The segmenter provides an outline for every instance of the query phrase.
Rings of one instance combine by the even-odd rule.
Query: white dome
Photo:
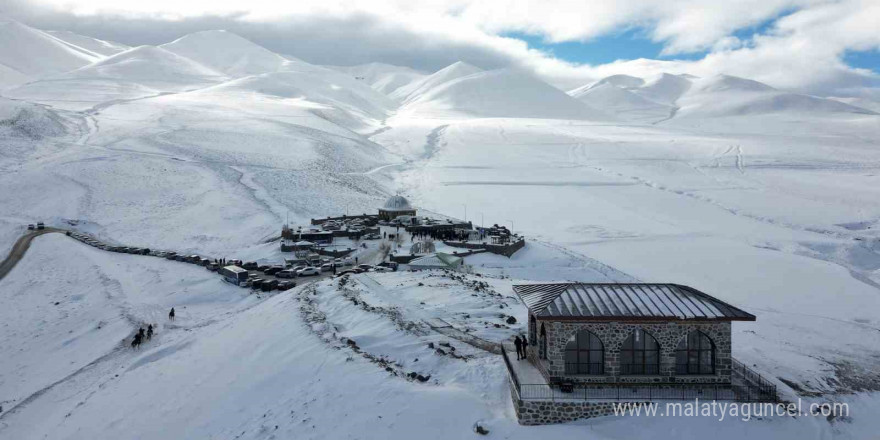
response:
[[[382,209],[386,211],[410,211],[414,209],[409,202],[404,196],[396,195],[389,198],[385,203]]]

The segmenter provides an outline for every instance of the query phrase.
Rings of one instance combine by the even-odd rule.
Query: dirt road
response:
[[[64,231],[57,229],[48,227],[41,230],[35,230],[29,231],[17,240],[6,258],[0,264],[0,280],[2,280],[15,266],[24,255],[35,237],[49,233],[59,233]]]

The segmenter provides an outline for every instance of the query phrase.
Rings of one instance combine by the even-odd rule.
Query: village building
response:
[[[385,203],[378,211],[378,215],[381,220],[389,221],[401,216],[416,217],[416,210],[404,196],[396,195],[389,198]]]
[[[775,386],[732,358],[731,329],[732,321],[755,321],[755,316],[691,287],[674,284],[616,284],[555,283],[512,286],[513,290],[528,309],[528,342],[523,360],[510,360],[507,353],[514,349],[506,342],[505,359],[510,370],[514,402],[522,424],[553,423],[600,415],[611,408],[607,401],[628,400],[637,402],[662,399],[776,400]],[[573,402],[577,403],[574,410],[557,411],[562,403],[567,407]]]

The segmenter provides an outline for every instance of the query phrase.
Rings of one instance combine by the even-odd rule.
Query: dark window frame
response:
[[[702,331],[696,330],[691,330],[677,346],[675,355],[676,365],[676,375],[714,375],[716,372],[716,345],[712,339]]]
[[[660,354],[661,350],[659,342],[649,333],[641,329],[635,329],[624,342],[621,347],[619,356],[622,375],[660,375]],[[625,363],[628,354],[630,361]],[[649,361],[652,354],[654,361]]]
[[[604,375],[604,344],[598,336],[588,330],[580,330],[574,336],[565,346],[564,360],[565,374],[570,375]],[[577,362],[569,362],[573,355]]]

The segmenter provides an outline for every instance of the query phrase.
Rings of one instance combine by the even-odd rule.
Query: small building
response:
[[[389,198],[381,208],[379,208],[378,215],[381,220],[390,221],[400,216],[405,216],[416,217],[416,210],[404,196],[396,195]]]
[[[444,269],[456,271],[462,267],[463,263],[463,258],[445,253],[438,252],[433,254],[411,260],[408,264],[411,270],[440,269]]]
[[[686,399],[763,401],[777,399],[775,386],[732,358],[731,329],[732,321],[755,321],[755,316],[691,287],[675,284],[618,284],[552,283],[513,286],[513,290],[528,309],[528,328],[526,360],[512,361],[505,357],[512,377],[513,399],[522,424],[552,423],[603,414],[611,406],[595,403],[600,400],[627,400],[638,402],[662,399]],[[577,410],[561,419],[554,418],[556,402],[578,402]],[[545,414],[534,414],[530,409],[542,406],[549,409]]]

